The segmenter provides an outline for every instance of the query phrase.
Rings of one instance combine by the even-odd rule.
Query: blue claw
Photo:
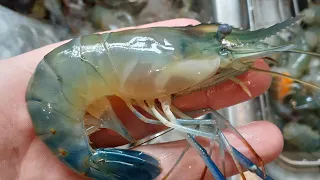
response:
[[[110,179],[133,180],[148,180],[156,178],[161,172],[158,161],[154,158],[150,156],[139,151],[128,150],[122,149],[116,149],[101,148],[96,150],[96,151],[89,159],[89,166],[94,169],[108,175],[113,178]]]
[[[241,165],[242,165],[250,171],[256,174],[261,178],[264,179],[264,174],[257,165],[256,165],[241,153],[233,147],[232,146],[235,156]],[[266,174],[266,179],[264,180],[273,180],[272,178],[267,175]]]

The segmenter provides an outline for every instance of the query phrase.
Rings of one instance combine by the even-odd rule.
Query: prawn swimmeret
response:
[[[28,85],[26,96],[27,107],[33,123],[36,134],[62,162],[75,171],[91,178],[99,180],[110,179],[123,179],[140,180],[155,179],[161,172],[161,166],[155,158],[142,152],[126,149],[105,148],[93,149],[90,145],[89,135],[103,128],[113,129],[132,143],[133,138],[117,117],[113,110],[108,97],[117,96],[121,98],[135,115],[144,122],[159,125],[163,125],[180,131],[191,146],[195,149],[206,164],[207,168],[217,180],[225,179],[224,170],[219,170],[206,151],[193,137],[198,136],[209,138],[219,144],[220,153],[227,152],[231,155],[240,173],[244,179],[242,168],[248,169],[264,179],[271,179],[264,171],[264,163],[249,144],[231,124],[216,111],[212,109],[208,110],[215,115],[216,119],[200,120],[192,118],[172,105],[171,101],[174,97],[203,89],[226,80],[232,80],[241,86],[250,97],[250,92],[243,83],[235,77],[251,69],[258,71],[252,67],[257,57],[264,57],[277,53],[295,51],[294,45],[271,46],[263,40],[296,23],[301,17],[295,17],[265,29],[254,31],[247,31],[234,28],[226,24],[202,24],[194,26],[178,27],[155,27],[89,35],[76,38],[55,49],[45,56],[38,65]],[[255,155],[258,160],[259,166],[253,163],[230,144],[221,130],[230,129],[239,136]],[[137,111],[136,107],[140,107],[153,116],[153,119],[147,118]]]

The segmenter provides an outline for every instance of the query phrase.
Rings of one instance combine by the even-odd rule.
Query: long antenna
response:
[[[142,145],[155,139],[167,133],[168,133],[174,129],[172,128],[170,128],[166,130],[154,135],[150,137],[149,138],[148,140],[140,142],[140,143],[133,145],[130,147],[128,148],[131,149],[132,149]]]
[[[296,49],[290,49],[292,50],[287,50],[284,52],[288,52],[295,53],[304,54],[311,55],[316,57],[320,57],[320,54],[318,53],[307,51]]]
[[[313,88],[320,89],[320,86],[318,86],[314,84],[309,83],[305,81],[300,80],[296,78],[292,77],[291,76],[276,72],[265,70],[253,67],[249,67],[249,69],[254,70],[260,72],[264,72],[270,74],[274,76],[281,77],[285,77],[291,79],[295,81],[311,87]]]

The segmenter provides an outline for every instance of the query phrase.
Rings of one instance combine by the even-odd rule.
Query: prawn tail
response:
[[[158,160],[151,156],[139,151],[134,150],[122,149],[118,149],[100,148],[95,150],[95,152],[89,157],[88,162],[89,166],[96,171],[101,172],[99,173],[108,175],[110,179],[133,180],[147,180],[154,179],[160,174],[162,170],[160,167]]]
[[[264,174],[262,170],[256,165],[241,153],[236,149],[237,148],[232,147],[232,151],[233,151],[235,157],[239,163],[251,172],[256,174],[257,175],[262,179],[267,180],[274,180],[269,176]]]

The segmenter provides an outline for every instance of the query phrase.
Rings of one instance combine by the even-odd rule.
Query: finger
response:
[[[205,108],[209,107],[215,109],[219,109],[243,102],[258,96],[265,92],[271,84],[272,77],[266,73],[254,71],[249,71],[237,77],[239,79],[247,86],[253,97],[249,97],[241,87],[241,86],[229,80],[220,84],[216,85],[205,90],[200,91],[189,94],[182,97],[179,97],[174,100],[174,104],[179,108],[185,111],[190,111],[196,109]],[[261,58],[254,63],[254,67],[261,69],[267,70],[271,69]]]
[[[214,109],[219,109],[233,105],[251,99],[241,88],[240,86],[230,81],[227,81],[214,87],[177,98],[173,102],[177,107],[185,111],[188,111],[197,109],[210,107]],[[134,115],[126,106],[126,105],[120,98],[114,97],[111,99],[112,105],[116,113],[123,123],[125,127],[127,127],[132,136],[137,139],[141,139],[147,136],[161,131],[166,128],[163,126],[147,124],[138,119]],[[260,72],[250,71],[237,77],[247,85],[254,98],[266,91],[270,85],[271,81],[271,76]],[[90,136],[92,141],[97,147],[118,146],[129,142],[116,133],[111,130],[104,129]],[[262,59],[255,62],[255,67],[268,70],[270,68]]]
[[[274,160],[281,153],[283,146],[283,138],[279,129],[272,123],[265,121],[257,121],[238,128],[237,129],[253,147],[266,164]],[[161,179],[169,170],[174,164],[180,155],[182,150],[186,148],[187,144],[188,143],[184,140],[167,143],[141,146],[135,149],[140,150],[158,158],[163,169],[162,173],[158,179]],[[170,176],[170,179],[181,179],[196,180],[200,179],[202,171],[205,167],[203,160],[197,155],[196,151],[190,148],[180,163]],[[231,133],[224,133],[232,145],[255,163],[257,163],[254,155],[241,142],[238,137]],[[226,174],[229,176],[239,173],[229,154],[226,158]],[[221,170],[218,159],[219,157],[219,150],[215,149],[212,155],[212,159]],[[209,140],[202,138],[197,138],[207,151],[209,147]],[[205,179],[209,180],[213,179],[212,175],[208,171]]]

